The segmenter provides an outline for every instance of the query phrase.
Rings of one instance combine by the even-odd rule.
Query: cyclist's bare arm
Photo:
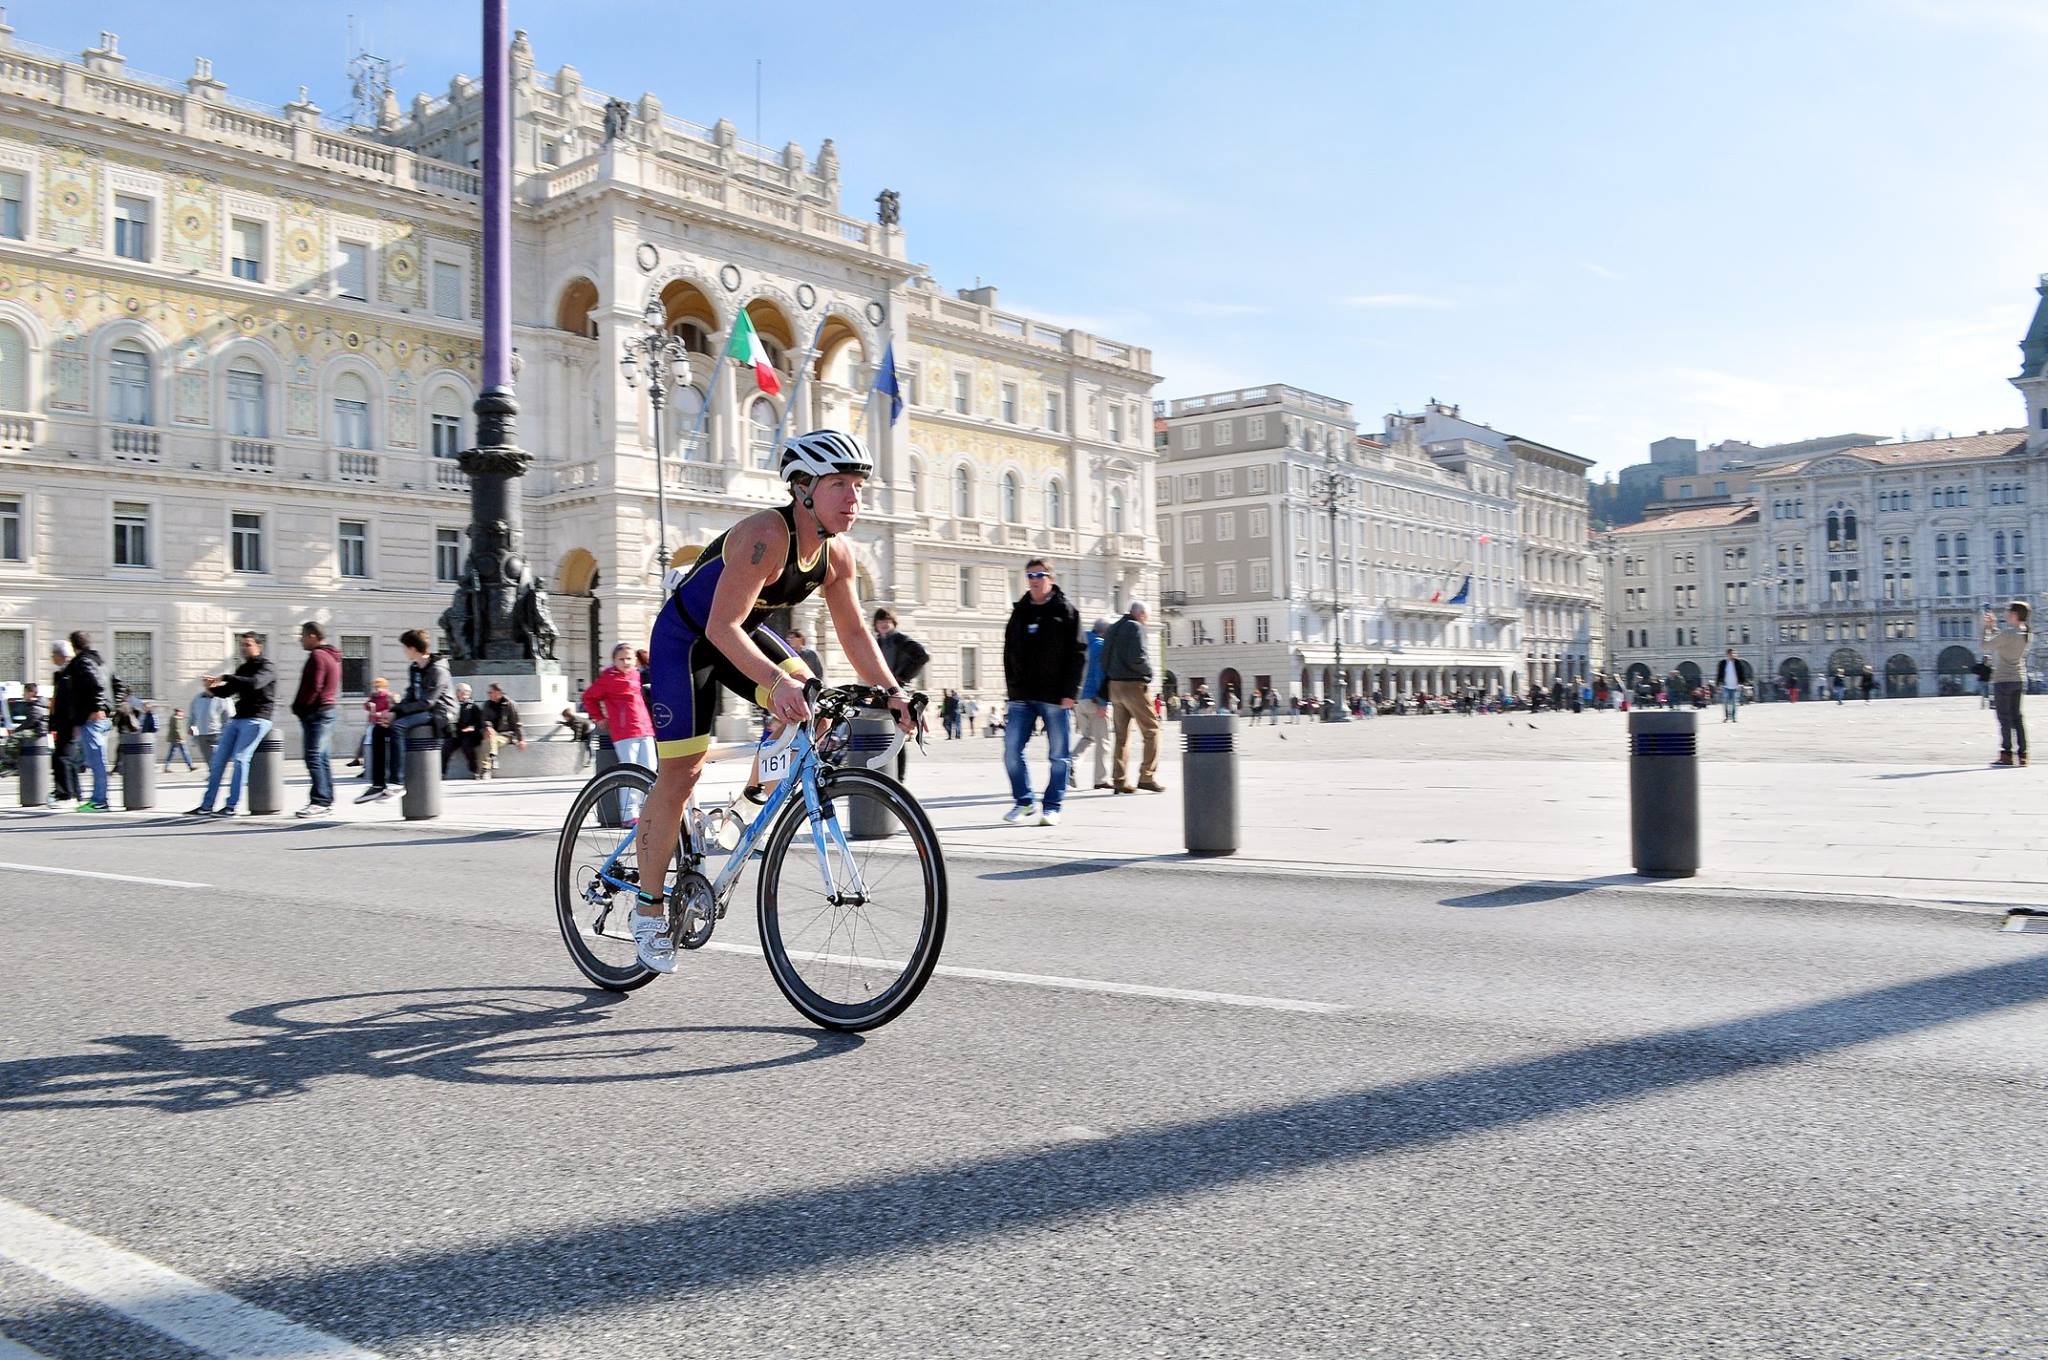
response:
[[[781,573],[787,556],[789,530],[777,513],[765,510],[749,517],[729,532],[725,549],[726,561],[715,592],[704,636],[740,670],[770,694],[770,712],[780,721],[801,721],[809,716],[801,680],[789,674],[755,644],[742,625],[763,589]]]
[[[885,689],[896,689],[898,685],[879,649],[874,637],[867,629],[855,587],[855,566],[852,545],[836,538],[828,545],[832,555],[822,590],[836,633],[848,660],[859,677],[867,683]],[[913,730],[907,698],[892,697],[890,706],[900,727],[906,732]]]

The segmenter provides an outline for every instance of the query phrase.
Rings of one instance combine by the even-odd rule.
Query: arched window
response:
[[[971,517],[973,512],[972,481],[970,470],[963,464],[956,467],[953,478],[953,512],[956,518],[965,519]]]
[[[368,451],[372,446],[369,393],[364,380],[353,372],[343,374],[336,380],[333,391],[333,444],[339,448]]]
[[[1001,490],[1001,504],[1002,518],[1005,523],[1014,524],[1021,522],[1021,484],[1015,472],[1005,472],[1002,479]]]
[[[26,339],[18,327],[10,323],[0,323],[0,410],[20,412],[29,410],[28,349]]]
[[[114,345],[109,354],[109,417],[116,422],[133,425],[148,425],[152,423],[152,373],[149,355],[140,345],[129,340]]]
[[[1048,481],[1045,494],[1045,521],[1048,528],[1055,529],[1064,529],[1066,525],[1065,502],[1065,491],[1061,478],[1055,477]]]
[[[231,436],[254,439],[268,439],[268,409],[266,375],[254,360],[244,358],[233,361],[226,375],[226,388],[228,431]]]
[[[775,451],[773,446],[776,423],[776,413],[772,402],[765,397],[756,397],[749,407],[750,440],[757,468],[770,468],[774,465]]]
[[[1881,556],[1884,563],[1888,564],[1894,561],[1894,539],[1886,538],[1881,541]]]
[[[1949,539],[1947,534],[1938,534],[1935,541],[1936,555],[1937,561],[1946,561],[1949,557]]]
[[[1959,561],[1967,561],[1969,555],[1968,538],[1967,534],[1957,533],[1954,539],[1954,556]]]
[[[1843,529],[1845,545],[1854,548],[1858,541],[1858,522],[1856,513],[1852,510],[1845,513]]]
[[[598,335],[598,323],[595,315],[599,300],[595,284],[588,279],[579,277],[565,287],[557,303],[557,329],[595,340]]]
[[[673,434],[673,447],[682,459],[703,461],[707,441],[703,432],[698,431],[698,423],[705,405],[705,393],[693,386],[684,386],[673,393],[670,405]],[[696,438],[695,444],[691,442],[693,434]]]
[[[1114,488],[1109,492],[1108,505],[1108,531],[1114,533],[1126,533],[1126,519],[1124,494],[1121,488]]]
[[[454,388],[445,384],[435,389],[429,411],[430,452],[436,459],[457,459],[465,447],[464,430],[464,404],[461,394]]]
[[[675,322],[670,328],[673,335],[677,337],[689,353],[707,355],[712,353],[708,329],[702,322],[693,318],[685,318]]]
[[[1828,544],[1831,549],[1840,547],[1842,538],[1840,517],[1835,511],[1829,511],[1826,522]]]
[[[2006,559],[2006,537],[2003,531],[1994,533],[1994,562],[2003,563]]]
[[[1912,555],[1912,545],[1910,537],[1903,537],[1897,540],[1898,558],[1901,563],[1910,563]]]
[[[2022,531],[2014,530],[2010,536],[2010,551],[2013,558],[2023,558],[2025,554],[2024,535]]]

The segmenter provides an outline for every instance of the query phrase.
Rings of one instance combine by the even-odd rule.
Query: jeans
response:
[[[108,718],[88,719],[78,730],[78,743],[80,755],[92,777],[91,801],[101,806],[106,806],[108,794],[107,744],[112,725]]]
[[[2015,752],[2023,758],[2029,752],[2021,708],[2024,685],[2019,682],[1997,682],[1991,686],[1993,703],[2000,729],[2001,752]]]
[[[329,705],[301,718],[304,760],[311,782],[309,802],[325,807],[333,805],[334,795],[332,769],[332,736],[336,721],[336,709]]]
[[[186,744],[182,739],[171,743],[165,754],[163,769],[168,771],[174,758],[181,757],[185,760],[188,770],[196,768]]]
[[[230,763],[234,767],[224,807],[232,811],[238,803],[251,759],[257,746],[272,728],[272,722],[267,719],[247,719],[231,718],[215,741],[209,768],[209,778],[201,803],[201,807],[212,808],[224,775]]]
[[[1015,803],[1026,806],[1034,801],[1024,755],[1024,745],[1037,725],[1043,723],[1048,737],[1050,772],[1042,803],[1045,812],[1060,811],[1071,764],[1069,711],[1060,704],[1012,699],[1007,706],[1004,735],[1004,761]]]
[[[1732,721],[1738,720],[1739,715],[1738,711],[1741,699],[1741,692],[1738,687],[1722,686],[1721,694],[1725,720]]]
[[[620,764],[633,764],[658,773],[656,739],[651,735],[614,739],[614,748]],[[620,803],[623,818],[628,822],[635,821],[638,817],[643,795],[637,790],[621,790]]]

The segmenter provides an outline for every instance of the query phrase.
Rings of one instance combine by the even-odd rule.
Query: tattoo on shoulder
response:
[[[751,563],[758,566],[764,559],[766,551],[766,546],[765,542],[757,540],[754,546],[751,556]]]

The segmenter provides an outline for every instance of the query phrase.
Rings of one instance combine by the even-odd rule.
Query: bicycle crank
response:
[[[677,947],[688,950],[700,948],[711,939],[720,911],[711,882],[697,870],[686,870],[675,880],[672,937]]]

